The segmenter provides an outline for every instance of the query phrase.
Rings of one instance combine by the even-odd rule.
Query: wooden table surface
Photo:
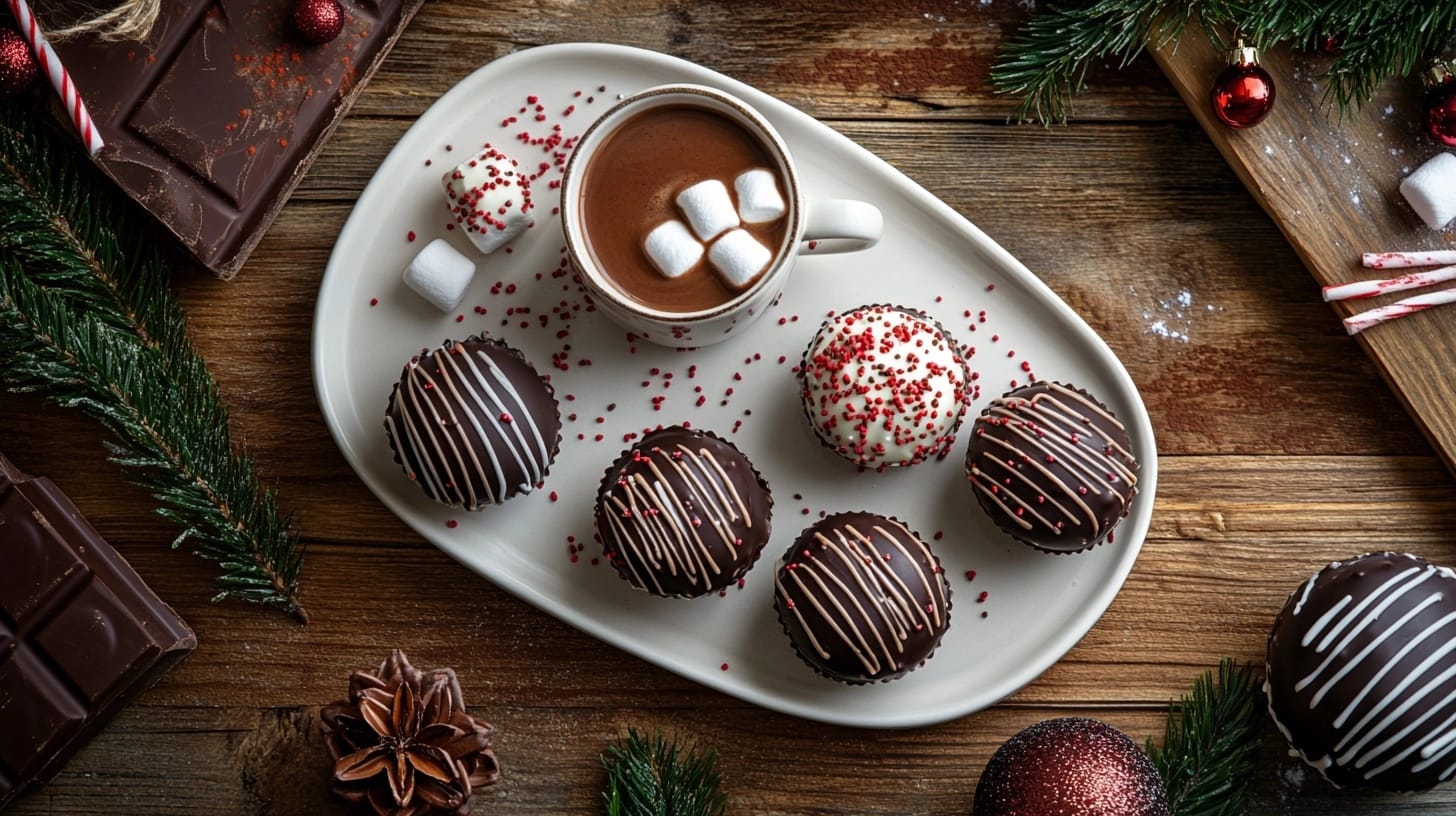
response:
[[[1014,732],[1044,718],[1075,713],[1103,718],[1139,738],[1161,732],[1166,703],[1224,655],[1261,663],[1267,631],[1288,592],[1327,561],[1383,548],[1410,550],[1447,564],[1456,560],[1449,520],[1456,509],[1456,484],[1327,305],[1294,253],[1225,164],[1151,60],[1095,75],[1068,128],[1007,125],[1013,101],[991,95],[986,78],[996,48],[1027,13],[1011,0],[649,2],[641,0],[428,3],[234,283],[189,274],[177,280],[195,337],[233,408],[235,426],[310,544],[302,582],[309,626],[254,607],[209,603],[212,565],[168,548],[174,532],[104,456],[102,432],[87,419],[29,398],[0,395],[0,448],[29,472],[51,476],[200,636],[198,651],[119,716],[53,783],[10,809],[18,814],[323,814],[340,812],[327,793],[327,763],[317,729],[319,707],[341,696],[349,673],[402,646],[418,666],[456,666],[473,712],[497,725],[504,780],[476,797],[477,813],[598,813],[600,749],[628,726],[662,729],[718,746],[735,814],[967,814],[983,763]],[[1100,623],[1043,677],[995,708],[935,727],[890,733],[825,726],[768,712],[698,686],[585,636],[491,586],[414,535],[367,492],[330,441],[311,388],[309,343],[314,296],[334,238],[374,167],[427,104],[480,64],[530,45],[577,40],[607,40],[665,51],[727,73],[797,105],[877,153],[957,209],[1026,263],[1107,339],[1141,389],[1158,436],[1161,477],[1151,530],[1131,577]],[[1444,813],[1456,808],[1456,788],[1412,796],[1341,794],[1288,758],[1272,729],[1258,777],[1255,814]]]

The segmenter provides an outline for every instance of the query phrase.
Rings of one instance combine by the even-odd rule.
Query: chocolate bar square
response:
[[[196,637],[171,608],[161,601],[50,480],[27,477],[0,455],[0,809],[27,787],[49,781],[80,746],[123,704],[196,647]]]
[[[292,32],[290,0],[213,0],[209,2],[164,1],[156,27],[145,43],[108,43],[85,37],[55,45],[107,143],[95,162],[218,276],[230,279],[243,264],[353,101],[421,5],[423,0],[343,0],[345,27],[334,41],[314,46]]]

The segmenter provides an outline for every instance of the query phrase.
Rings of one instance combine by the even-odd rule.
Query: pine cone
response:
[[[395,650],[374,674],[358,671],[350,677],[349,698],[323,708],[321,715],[326,744],[334,762],[333,793],[364,812],[385,816],[468,816],[473,789],[496,782],[500,774],[498,761],[490,747],[492,726],[468,715],[455,671],[445,667],[422,672],[412,666],[401,651]]]

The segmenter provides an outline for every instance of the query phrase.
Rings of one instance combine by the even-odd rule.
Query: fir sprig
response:
[[[1209,37],[1222,44],[1234,33],[1261,49],[1283,44],[1306,48],[1329,36],[1339,43],[1339,51],[1327,68],[1326,98],[1346,114],[1368,99],[1382,80],[1391,75],[1406,76],[1419,71],[1456,29],[1456,0],[1417,2],[1405,0],[1096,0],[1089,3],[1066,0],[1038,9],[1019,34],[1003,47],[1000,61],[990,74],[997,91],[1022,97],[1019,119],[1047,122],[1065,121],[1070,110],[1070,98],[1082,89],[1087,68],[1096,61],[1111,59],[1126,67],[1147,45],[1158,49],[1180,36],[1189,20],[1197,20]]]
[[[1241,816],[1245,811],[1245,802],[1260,746],[1263,717],[1261,688],[1249,665],[1239,666],[1227,657],[1220,662],[1216,677],[1209,671],[1197,679],[1178,705],[1171,707],[1161,748],[1149,739],[1145,749],[1163,778],[1172,816]]]
[[[306,622],[307,616],[298,599],[298,576],[304,548],[279,510],[273,491],[262,488],[250,458],[231,443],[227,408],[205,364],[188,339],[183,311],[169,287],[169,266],[148,231],[109,182],[80,155],[74,141],[44,122],[45,116],[18,104],[0,105],[0,382],[17,392],[35,392],[63,406],[77,408],[103,423],[116,437],[108,446],[111,459],[132,469],[132,476],[162,504],[157,512],[182,528],[172,546],[186,545],[219,565],[217,600],[234,598],[276,607]]]
[[[727,795],[721,791],[721,774],[718,770],[715,750],[680,746],[676,739],[669,741],[656,732],[650,737],[630,728],[622,741],[608,747],[601,759],[609,780],[603,796],[607,816],[720,816],[726,811]]]

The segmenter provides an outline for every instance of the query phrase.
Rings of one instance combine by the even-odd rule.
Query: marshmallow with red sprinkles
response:
[[[1050,553],[1073,553],[1089,550],[1109,538],[1136,494],[1138,465],[1126,430],[1107,407],[1083,390],[1064,384],[1040,381],[1011,390],[988,405],[974,423],[965,469],[980,506],[1004,532],[1033,547]]]
[[[965,411],[969,376],[962,349],[938,323],[919,311],[897,306],[873,305],[830,316],[810,341],[799,370],[801,398],[806,416],[820,440],[839,455],[864,468],[882,469],[912,465],[948,454]]]
[[[779,619],[797,655],[820,675],[852,686],[894,680],[915,669],[930,657],[950,625],[950,588],[939,561],[923,538],[897,519],[867,512],[850,512],[831,515],[804,530],[780,560],[775,576],[775,605]]]
[[[516,161],[492,146],[488,145],[475,157],[462,163],[441,178],[450,211],[456,223],[482,254],[489,254],[511,242],[530,226],[532,205],[530,178],[519,169]]]
[[[559,448],[561,420],[552,388],[517,350],[497,339],[478,334],[461,341],[447,340],[440,348],[423,350],[408,361],[390,396],[384,426],[397,461],[430,498],[445,505],[474,511],[531,491],[544,480]]]
[[[771,534],[772,498],[768,486],[743,453],[727,441],[711,433],[677,425],[653,430],[608,468],[598,493],[595,511],[595,528],[608,560],[631,585],[661,597],[698,598],[738,583],[755,563]]]

